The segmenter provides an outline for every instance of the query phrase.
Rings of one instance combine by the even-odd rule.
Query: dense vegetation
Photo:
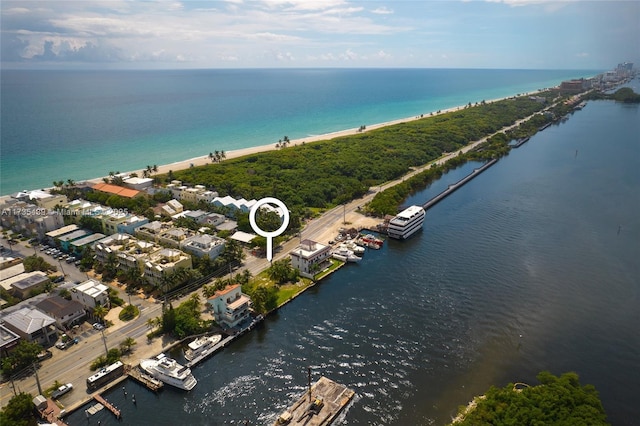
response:
[[[477,406],[466,413],[463,420],[453,424],[463,426],[472,425],[607,425],[605,412],[596,389],[591,385],[580,386],[577,373],[566,373],[557,377],[548,372],[540,372],[537,377],[541,384],[537,386],[518,389],[512,383],[503,388],[491,387],[484,398],[476,398]]]
[[[544,105],[527,97],[519,97],[488,104],[482,103],[450,113],[442,114],[337,139],[293,146],[204,166],[173,172],[171,178],[180,179],[186,184],[202,184],[216,189],[223,195],[257,199],[268,196],[276,197],[282,200],[294,214],[305,216],[305,207],[327,208],[360,197],[368,191],[370,187],[401,176],[415,166],[424,164],[441,156],[443,152],[452,152],[473,141],[495,132],[519,119],[542,109]],[[549,92],[544,95],[550,98],[555,94]]]
[[[618,102],[629,103],[640,103],[640,94],[635,93],[632,88],[626,87],[622,87],[612,94],[608,94],[600,92],[594,92],[589,95],[588,99],[598,100],[601,99],[607,99],[614,100]]]
[[[35,415],[35,406],[31,399],[33,399],[32,395],[25,393],[20,393],[11,398],[7,405],[0,411],[0,425],[25,426],[34,426],[38,424]]]
[[[33,365],[37,360],[37,355],[44,349],[39,344],[21,339],[15,349],[11,351],[8,355],[2,357],[1,366],[2,374],[7,378],[16,373],[24,369]]]

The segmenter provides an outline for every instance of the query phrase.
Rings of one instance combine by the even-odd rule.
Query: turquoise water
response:
[[[556,85],[565,79],[593,76],[595,71],[392,69],[368,70],[336,69],[302,70],[190,70],[168,71],[23,71],[3,70],[1,76],[1,123],[0,194],[51,186],[52,180],[80,180],[104,176],[111,171],[141,170],[148,165],[160,165],[206,155],[215,150],[230,150],[275,143],[285,135],[292,139],[331,132],[413,116],[459,105],[513,95]]]
[[[550,126],[429,211],[422,232],[407,241],[387,241],[381,251],[367,251],[361,264],[345,267],[265,320],[264,326],[248,334],[193,370],[199,384],[189,394],[168,388],[157,396],[128,381],[127,392],[136,394],[137,406],[125,399],[119,387],[105,396],[123,411],[123,424],[149,425],[185,423],[190,425],[269,424],[304,391],[307,366],[312,366],[315,379],[322,374],[356,389],[357,397],[345,416],[345,425],[442,425],[448,423],[459,407],[493,385],[503,386],[510,382],[536,383],[535,374],[544,369],[556,374],[575,370],[583,382],[596,385],[612,425],[637,425],[640,412],[636,397],[640,394],[640,263],[640,107],[602,101],[590,103],[561,124]],[[465,173],[458,169],[411,199],[422,202]],[[110,413],[102,412],[91,418],[90,424],[119,425]],[[69,417],[69,425],[87,425],[82,409]]]

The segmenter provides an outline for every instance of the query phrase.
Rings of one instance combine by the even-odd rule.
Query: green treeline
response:
[[[580,386],[577,373],[566,373],[558,377],[548,372],[540,372],[537,377],[541,384],[537,386],[515,389],[513,382],[502,388],[491,387],[484,398],[476,398],[477,406],[464,414],[464,420],[451,424],[457,426],[480,425],[607,425],[605,412],[596,389],[593,385]]]
[[[408,172],[411,167],[420,166],[440,157],[445,152],[454,152],[472,141],[480,139],[542,109],[545,105],[526,96],[490,103],[481,103],[449,113],[430,116],[421,119],[336,139],[286,147],[280,149],[171,173],[171,178],[181,180],[186,184],[201,184],[214,188],[223,195],[257,199],[269,196],[277,197],[287,204],[290,210],[304,217],[306,207],[328,208],[364,195],[371,187],[399,177]],[[558,92],[546,92],[541,95],[551,100]]]
[[[626,87],[622,87],[612,94],[608,94],[600,92],[594,92],[589,95],[587,99],[599,100],[604,99],[614,100],[618,102],[629,103],[640,103],[640,94],[635,93],[632,88]]]

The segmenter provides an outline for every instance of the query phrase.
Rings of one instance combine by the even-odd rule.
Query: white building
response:
[[[218,257],[224,249],[225,245],[225,240],[211,235],[204,234],[202,235],[197,235],[186,238],[181,244],[181,249],[198,257],[202,257],[206,255],[212,260]]]
[[[331,251],[330,247],[308,239],[302,241],[298,247],[290,252],[292,267],[299,270],[301,276],[309,278],[313,278],[315,274],[322,268],[322,263],[331,256]]]
[[[236,326],[249,318],[250,314],[251,300],[248,295],[242,293],[240,284],[229,286],[224,289],[217,292],[211,297],[207,301],[213,313],[215,321],[222,327],[231,328]]]
[[[79,302],[91,313],[96,306],[102,306],[109,307],[108,287],[100,282],[90,279],[70,289],[72,299]]]

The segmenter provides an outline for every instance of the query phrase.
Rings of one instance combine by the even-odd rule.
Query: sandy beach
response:
[[[467,105],[463,105],[441,110],[439,114],[435,111],[431,111],[415,116],[388,121],[367,126],[363,132],[358,128],[354,128],[296,139],[290,140],[290,145],[296,145],[304,143],[311,143],[319,141],[325,141],[337,138],[361,133],[385,127],[429,117],[431,114],[436,115],[444,114],[462,109]],[[211,164],[212,162],[207,153],[206,155],[158,166],[157,174],[165,174],[171,171],[177,171],[204,165]],[[226,159],[238,158],[244,156],[267,151],[276,150],[276,143],[263,145],[224,152]],[[95,183],[102,182],[105,177],[89,179],[86,181]],[[510,96],[486,101],[484,102],[488,103],[497,102],[514,96]],[[133,170],[123,173],[128,174],[137,173],[140,177],[142,170]],[[530,92],[521,95],[530,95],[538,92]]]

